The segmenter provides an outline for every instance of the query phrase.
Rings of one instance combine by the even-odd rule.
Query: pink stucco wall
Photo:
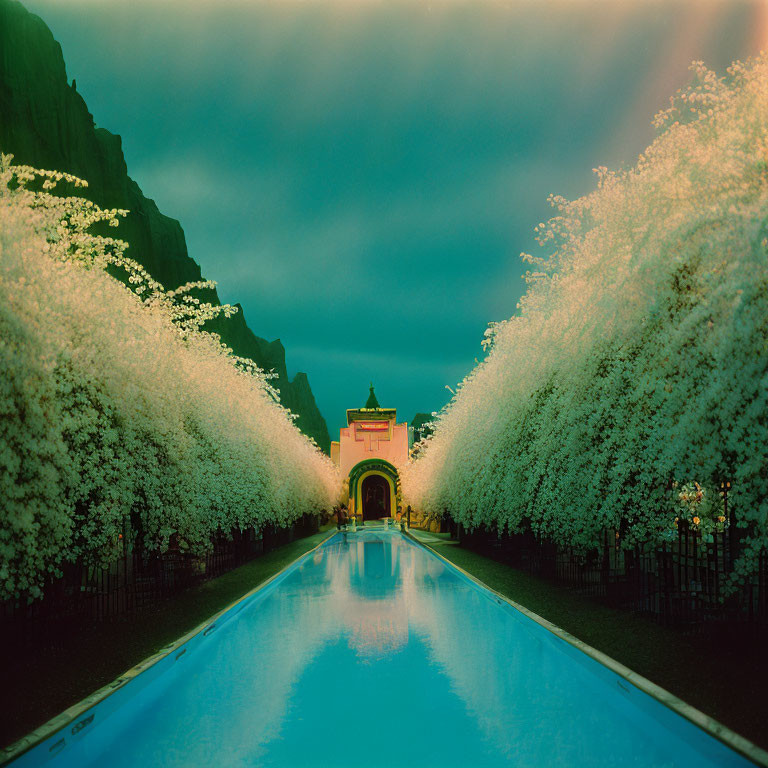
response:
[[[386,460],[398,468],[402,467],[408,459],[408,423],[397,424],[390,421],[390,429],[387,435],[391,439],[381,439],[385,436],[372,433],[358,434],[356,439],[354,421],[349,427],[340,429],[339,466],[343,477],[348,476],[351,469],[360,462],[369,459],[378,458]]]

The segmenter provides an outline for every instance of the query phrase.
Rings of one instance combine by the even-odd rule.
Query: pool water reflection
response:
[[[50,760],[50,765],[171,766],[389,766],[518,766],[682,766],[750,765],[747,761],[518,612],[397,532],[360,531],[337,534],[227,619],[217,621],[217,629],[108,715],[98,718],[88,732]],[[38,765],[51,755],[34,749]]]

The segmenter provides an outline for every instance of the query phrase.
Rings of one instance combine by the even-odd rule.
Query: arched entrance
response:
[[[371,474],[363,479],[361,488],[362,508],[362,516],[364,521],[378,519],[391,516],[390,501],[390,486],[384,476],[377,474]]]
[[[381,459],[369,459],[358,463],[351,470],[349,476],[349,511],[363,521],[395,516],[399,489],[399,479],[397,469],[388,461]]]

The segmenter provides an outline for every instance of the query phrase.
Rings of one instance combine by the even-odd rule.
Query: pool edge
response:
[[[314,547],[302,554],[265,580],[234,601],[212,615],[187,633],[129,669],[109,683],[83,699],[67,708],[40,726],[8,746],[0,750],[0,768],[5,767],[56,733],[64,729],[87,711],[91,709],[128,684],[140,674],[166,658],[180,647],[215,624],[219,619],[238,605],[262,590],[328,542],[339,531],[331,529],[325,537]]]
[[[710,735],[753,763],[764,768],[768,767],[768,753],[747,739],[658,685],[604,653],[577,638],[566,631],[489,586],[444,556],[409,532],[402,532],[406,538],[446,564],[477,585],[506,603],[556,636],[590,657],[679,715],[703,730]]]

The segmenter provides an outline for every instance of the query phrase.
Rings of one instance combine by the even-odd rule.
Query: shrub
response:
[[[213,285],[202,281],[168,292],[126,255],[126,243],[93,232],[118,223],[123,211],[103,210],[83,198],[54,196],[57,185],[84,186],[75,176],[12,165],[10,156],[0,156],[0,581],[0,599],[36,597],[63,562],[105,563],[114,559],[126,540],[149,551],[166,549],[172,536],[188,551],[204,553],[217,533],[274,523],[281,526],[334,504],[340,484],[336,468],[295,426],[264,373],[251,361],[235,357],[216,336],[202,330],[207,319],[236,308],[214,306],[199,299],[200,290]]]
[[[680,513],[677,484],[699,483],[711,500],[723,479],[732,482],[731,500],[747,542],[736,568],[737,581],[751,575],[768,534],[768,149],[768,58],[763,56],[746,64],[735,63],[723,79],[694,62],[694,80],[655,121],[661,133],[631,169],[619,172],[597,169],[597,190],[573,203],[553,195],[554,218],[535,229],[546,256],[522,256],[530,265],[527,291],[512,319],[491,325],[486,333],[487,357],[467,377],[438,419],[436,431],[402,475],[407,502],[435,516],[446,507],[460,523],[517,530],[528,526],[541,535],[586,549],[599,545],[605,528],[621,530],[625,543],[664,540]]]

